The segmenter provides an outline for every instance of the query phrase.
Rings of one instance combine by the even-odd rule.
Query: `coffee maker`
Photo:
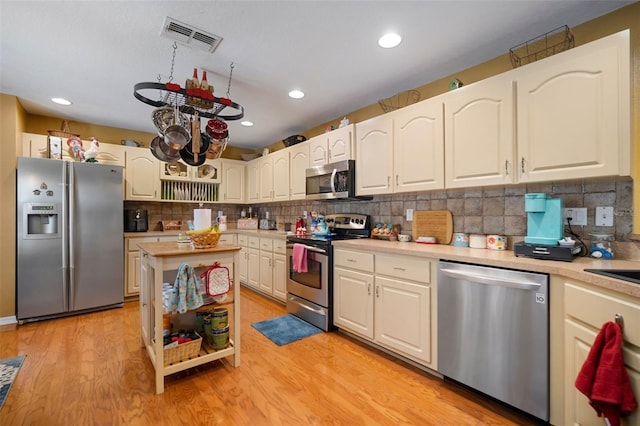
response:
[[[148,231],[148,214],[147,210],[137,209],[124,209],[124,232],[144,232]]]
[[[563,198],[548,198],[546,193],[530,193],[525,195],[525,210],[527,214],[527,235],[523,242],[514,244],[514,251],[516,256],[523,256],[541,259],[572,261],[575,254],[572,248],[559,246],[559,241],[564,237]]]

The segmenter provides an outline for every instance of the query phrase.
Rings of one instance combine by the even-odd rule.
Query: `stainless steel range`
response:
[[[328,332],[333,327],[333,251],[332,242],[338,240],[370,237],[370,217],[367,215],[342,213],[338,214],[326,215],[325,220],[329,228],[328,235],[287,236],[287,266],[288,270],[287,289],[287,311],[316,326]],[[293,254],[296,243],[304,247],[306,262],[306,271],[299,271],[294,268]]]

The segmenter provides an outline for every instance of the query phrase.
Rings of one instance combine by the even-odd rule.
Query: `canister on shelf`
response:
[[[487,248],[491,250],[496,250],[501,251],[506,250],[507,246],[507,237],[500,235],[487,235]]]
[[[453,236],[452,240],[452,244],[453,246],[462,247],[469,247],[469,234],[465,233],[454,233]]]
[[[596,258],[609,259],[613,259],[614,256],[611,244],[614,240],[613,236],[609,234],[601,234],[593,233],[589,234],[591,243],[590,250],[590,256]]]
[[[485,249],[487,246],[487,240],[486,235],[478,234],[471,234],[469,238],[469,247],[474,248],[480,248]]]

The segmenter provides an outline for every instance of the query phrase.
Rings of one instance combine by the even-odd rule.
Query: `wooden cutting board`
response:
[[[418,237],[435,237],[438,244],[448,244],[451,242],[453,230],[453,221],[451,212],[447,210],[440,210],[438,211],[415,211],[413,216],[412,233],[412,240],[416,241]]]

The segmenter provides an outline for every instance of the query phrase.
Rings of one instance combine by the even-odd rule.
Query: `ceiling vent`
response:
[[[170,17],[166,17],[162,29],[161,35],[175,41],[193,48],[206,51],[213,53],[216,49],[223,39],[222,37],[206,32],[189,25],[176,20]]]

